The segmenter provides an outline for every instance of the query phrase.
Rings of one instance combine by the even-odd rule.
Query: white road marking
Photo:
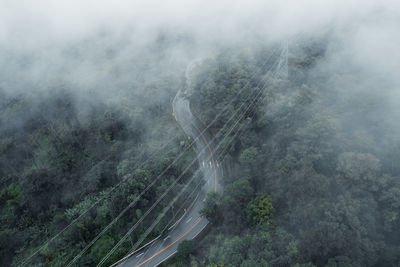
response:
[[[169,234],[163,241],[168,240],[166,239],[170,238]]]
[[[144,254],[144,252],[140,254],[135,257],[137,258]]]
[[[155,251],[158,252],[161,247],[162,247],[163,243],[164,242],[160,242],[160,244],[156,249]]]
[[[202,228],[200,229],[202,230],[198,231],[198,232],[192,239],[196,238],[196,236],[202,232],[207,225],[208,223]]]
[[[212,166],[211,161],[209,161],[209,164],[211,168]]]
[[[203,167],[205,167],[205,164],[203,160],[202,165],[203,163]]]
[[[191,217],[185,222],[188,223],[191,221],[192,217]]]
[[[168,257],[162,260],[158,263],[153,266],[156,267],[171,257],[178,251],[176,249],[175,251],[171,253]]]
[[[158,252],[162,246],[163,244],[163,242],[160,242],[160,245],[156,248],[155,252]],[[149,262],[146,262],[143,266],[143,267],[148,266]]]
[[[156,242],[153,242],[149,248],[143,253],[145,254],[141,253],[143,254],[140,258],[138,257],[140,256],[136,257],[140,259],[138,261],[140,262],[142,259],[143,258],[147,255]]]
[[[199,192],[196,197],[193,201],[194,204],[199,196]]]
[[[183,214],[180,219],[173,224],[168,230],[172,229],[172,228],[178,224],[183,218],[185,215],[186,214]]]

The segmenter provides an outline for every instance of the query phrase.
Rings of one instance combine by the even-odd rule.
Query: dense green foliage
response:
[[[274,209],[269,197],[263,196],[259,196],[252,200],[248,203],[247,208],[248,217],[249,221],[255,224],[264,224],[268,226],[271,222],[272,216]]]
[[[203,214],[219,214],[219,218],[192,258],[192,266],[321,266],[397,266],[400,262],[400,179],[398,148],[400,144],[395,127],[397,121],[389,116],[390,106],[383,112],[383,98],[376,95],[374,90],[359,88],[365,85],[357,73],[344,69],[342,74],[331,75],[328,70],[314,69],[324,58],[325,44],[322,42],[295,47],[289,59],[289,79],[268,79],[260,102],[252,105],[240,122],[240,128],[224,138],[220,131],[229,118],[249,97],[254,96],[261,86],[259,82],[271,63],[261,67],[268,53],[262,50],[254,58],[247,54],[233,55],[223,55],[214,62],[208,62],[202,71],[207,73],[194,89],[191,99],[192,109],[206,125],[223,112],[209,134],[218,135],[223,144],[219,151],[224,160],[224,192],[218,201],[207,203]],[[226,140],[233,140],[229,147]]]
[[[158,103],[150,99],[139,105],[119,107],[112,104],[91,104],[90,100],[83,99],[81,105],[85,105],[84,111],[71,94],[59,92],[30,102],[24,96],[3,98],[0,113],[1,126],[0,131],[0,175],[1,179],[0,200],[0,261],[2,266],[17,264],[36,250],[48,239],[55,235],[99,200],[102,200],[91,209],[80,219],[26,263],[29,265],[43,263],[56,266],[65,265],[141,193],[146,186],[179,154],[187,149],[189,144],[171,115],[169,103]],[[79,265],[93,265],[99,262],[146,210],[180,174],[194,156],[194,151],[190,148],[142,198],[79,259]],[[163,208],[158,206],[143,222],[140,226],[112,256],[110,262],[119,258],[129,251],[140,235],[145,231],[146,227]],[[177,194],[194,169],[191,169],[166,197],[166,203]],[[153,237],[162,231],[172,215],[168,213],[149,238]],[[178,199],[175,209],[183,199]]]
[[[217,222],[219,221],[218,210],[217,208],[219,203],[219,196],[218,194],[214,192],[209,192],[204,203],[204,207],[203,208],[200,212],[200,215],[205,217],[211,222]]]
[[[386,115],[390,109],[376,91],[360,90],[363,84],[356,72],[346,68],[334,75],[327,69],[317,67],[324,59],[326,48],[325,40],[317,43],[297,45],[290,53],[288,80],[265,75],[274,68],[279,52],[270,57],[272,49],[223,52],[213,60],[206,60],[202,65],[190,98],[192,110],[205,125],[217,120],[208,130],[208,135],[215,136],[220,144],[216,157],[224,166],[223,194],[209,194],[200,213],[211,221],[211,230],[203,240],[180,243],[175,264],[179,266],[292,266],[301,267],[324,266],[395,266],[400,264],[400,152],[400,141],[395,119]],[[80,220],[31,259],[29,265],[63,266],[68,262],[143,191],[145,187],[189,145],[189,140],[175,133],[183,133],[171,116],[170,101],[182,84],[179,73],[174,77],[160,77],[136,95],[124,95],[113,102],[76,98],[65,89],[48,95],[7,97],[0,89],[0,262],[5,266],[18,264],[100,199],[105,198]],[[99,262],[135,222],[141,218],[147,209],[180,174],[194,156],[193,150],[189,150],[141,200],[89,249],[77,263],[81,266],[92,266]],[[107,264],[124,256],[165,206],[160,205],[116,251]],[[171,218],[177,217],[183,198],[161,222],[149,238],[162,234]],[[173,199],[193,172],[194,167],[168,196],[163,205]],[[112,187],[125,180],[124,185],[113,191]],[[231,132],[224,127],[225,123],[236,128]],[[164,91],[164,97],[154,97]],[[150,161],[142,164],[150,156]]]
[[[179,244],[177,251],[177,255],[176,255],[178,262],[180,262],[182,264],[187,264],[189,261],[189,257],[195,250],[195,241],[191,240],[185,240]]]

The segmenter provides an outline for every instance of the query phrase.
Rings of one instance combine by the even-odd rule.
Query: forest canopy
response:
[[[185,213],[208,178],[194,145],[196,137],[185,133],[173,111],[174,99],[178,92],[190,109],[194,120],[205,129],[204,134],[209,140],[222,177],[217,185],[222,190],[202,196],[200,214],[208,225],[198,238],[177,244],[175,256],[164,262],[163,266],[290,266],[297,267],[400,266],[400,75],[399,31],[400,6],[398,1],[321,0],[178,1],[138,1],[116,0],[111,4],[101,0],[37,1],[6,1],[0,1],[0,150],[0,266],[95,266],[101,262],[109,266],[142,245],[160,237],[168,239],[168,229]]]

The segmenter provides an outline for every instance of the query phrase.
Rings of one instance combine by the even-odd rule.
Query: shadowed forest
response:
[[[201,187],[206,183],[194,147],[195,136],[187,136],[174,117],[171,104],[178,91],[185,91],[192,113],[213,140],[214,156],[223,168],[221,186],[224,192],[207,194],[201,214],[211,222],[200,237],[180,243],[176,253],[161,266],[253,267],[258,266],[327,267],[400,266],[400,163],[399,55],[393,51],[399,43],[397,5],[376,6],[368,2],[363,9],[355,10],[360,1],[354,0],[347,4],[331,4],[332,12],[313,1],[314,11],[292,5],[285,1],[278,5],[235,6],[235,12],[224,14],[226,6],[217,4],[208,10],[199,12],[196,4],[163,6],[167,14],[155,13],[141,15],[132,9],[116,8],[121,16],[109,15],[107,6],[99,5],[99,15],[84,12],[67,26],[60,22],[57,13],[70,17],[71,10],[52,12],[38,7],[20,24],[6,15],[0,29],[7,29],[0,37],[0,116],[0,266],[96,266],[112,250],[104,265],[109,266],[154,238],[168,236],[168,230],[190,207]],[[192,71],[191,87],[187,88],[187,67],[198,61]],[[6,10],[24,15],[9,3]],[[143,5],[143,10],[155,10],[153,6]],[[54,23],[54,29],[46,25],[47,19]],[[188,9],[186,16],[179,7]]]

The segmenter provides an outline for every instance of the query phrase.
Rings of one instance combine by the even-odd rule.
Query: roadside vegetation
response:
[[[323,39],[292,45],[289,56],[289,75],[287,79],[265,74],[273,69],[280,50],[273,47],[258,49],[230,49],[204,61],[198,71],[190,101],[193,112],[205,126],[217,119],[207,133],[222,143],[215,155],[223,165],[223,194],[210,193],[201,212],[211,223],[208,234],[200,240],[182,242],[175,257],[163,264],[167,266],[238,266],[245,267],[262,266],[325,267],[396,266],[400,263],[400,142],[397,121],[387,115],[383,107],[385,100],[374,90],[361,90],[365,85],[357,73],[344,67],[334,75],[329,68],[322,68],[327,49],[327,40]],[[162,170],[191,144],[171,115],[171,101],[176,92],[184,86],[184,69],[179,73],[160,75],[154,71],[154,80],[140,86],[146,89],[135,95],[128,93],[109,101],[92,100],[92,95],[77,98],[68,89],[31,97],[21,95],[9,97],[0,89],[0,260],[2,266],[16,266],[77,218],[99,199],[103,200],[58,237],[29,259],[28,266],[65,266],[153,181]],[[77,266],[92,266],[98,263],[176,179],[195,156],[194,149],[189,149],[148,192],[79,259]],[[105,264],[113,263],[128,253],[147,228],[197,171],[194,165],[157,209],[139,226],[113,254]],[[185,207],[187,192],[171,209],[145,241],[162,233],[171,221]],[[233,113],[242,115],[233,132],[224,127],[226,122],[232,128],[237,120],[229,121]],[[111,189],[123,181],[123,185],[116,190]]]
[[[1,99],[0,114],[0,261],[2,266],[17,265],[42,246],[50,238],[72,223],[70,227],[27,261],[25,265],[65,266],[126,207],[180,154],[185,153],[142,198],[131,208],[103,235],[93,245],[76,263],[80,266],[92,266],[98,263],[136,222],[140,219],[147,209],[175,180],[192,160],[195,156],[194,150],[189,147],[190,143],[171,115],[169,102],[156,102],[152,96],[142,96],[142,104],[138,104],[137,99],[131,101],[132,104],[120,105],[92,102],[88,98],[79,104],[72,94],[65,92],[58,92],[50,95],[37,96],[35,101],[29,100],[23,96]],[[106,263],[111,263],[120,258],[130,251],[135,243],[168,202],[174,198],[198,167],[194,165],[182,178],[162,203],[149,215],[123,244],[115,252]],[[180,198],[146,240],[154,238],[164,230],[168,222],[180,212],[179,207],[183,204],[184,198]],[[175,93],[175,88],[170,87],[162,90],[169,90],[172,98]],[[78,221],[74,222],[81,214],[85,214]],[[97,205],[89,209],[93,205],[99,201]]]
[[[195,252],[185,256],[184,261],[190,263],[184,266],[317,266],[397,266],[400,261],[400,199],[399,138],[394,134],[396,122],[380,109],[383,99],[368,90],[356,90],[363,84],[356,73],[345,72],[332,75],[314,69],[324,59],[325,41],[305,44],[293,49],[289,57],[289,79],[269,79],[263,91],[264,99],[252,107],[240,123],[240,135],[235,131],[225,139],[233,141],[224,154],[224,195],[209,194],[203,213],[213,223],[210,232],[198,245]],[[217,60],[212,71],[207,73],[198,84],[191,99],[192,108],[205,124],[210,123],[220,111],[227,110],[211,130],[210,134],[216,135],[232,114],[239,109],[241,103],[260,88],[259,82],[268,67],[259,70],[267,54],[262,51],[254,57],[221,55],[223,60]],[[240,93],[242,87],[246,88],[245,93]]]

